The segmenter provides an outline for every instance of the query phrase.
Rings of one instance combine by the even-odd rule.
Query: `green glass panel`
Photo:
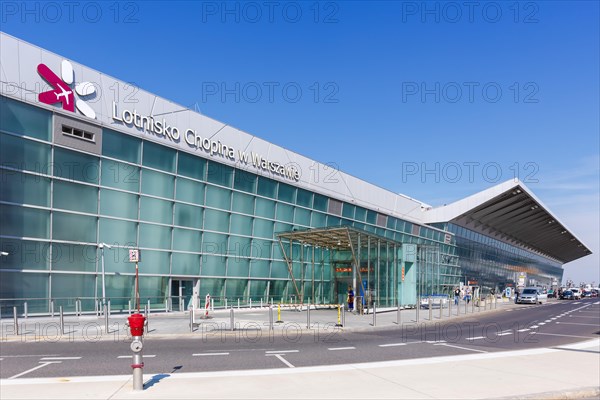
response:
[[[75,271],[92,272],[96,271],[96,260],[98,257],[98,268],[101,269],[100,251],[96,245],[92,246],[58,243],[52,243],[52,270]]]
[[[217,208],[225,210],[229,210],[231,203],[231,190],[208,185],[206,188],[206,205],[208,206]]]
[[[293,222],[294,218],[294,208],[293,206],[281,203],[277,203],[276,216],[276,220],[280,221]]]
[[[205,298],[206,294],[210,294],[214,298],[219,298],[223,296],[224,292],[224,285],[225,279],[208,279],[202,278],[204,279],[200,279],[200,288],[199,292],[200,298]]]
[[[201,248],[201,243],[202,235],[200,231],[185,229],[178,228],[174,228],[173,235],[173,250],[201,252]]]
[[[375,211],[369,210],[367,212],[367,218],[366,222],[370,224],[375,224],[377,219],[377,214]]]
[[[47,272],[41,273],[29,273],[25,274],[21,272],[2,272],[0,274],[0,298],[48,298],[49,290],[49,277]]]
[[[207,181],[215,184],[228,187],[232,187],[233,168],[219,163],[214,162],[209,160],[208,162],[207,177]]]
[[[18,240],[19,239],[0,238],[0,250],[9,254],[1,258],[0,265],[2,269],[29,270],[47,270],[49,267],[48,262],[50,259],[50,243],[45,242]]]
[[[112,243],[123,246],[136,246],[137,240],[137,223],[133,222],[104,218],[100,218],[99,225],[99,242],[112,244]]]
[[[228,254],[232,256],[241,257],[251,257],[251,237],[244,237],[232,235],[229,237],[228,248]]]
[[[326,214],[321,213],[317,212],[312,212],[312,216],[311,225],[313,227],[325,227],[326,225],[327,219]]]
[[[269,300],[265,298],[267,291],[266,292],[268,281],[256,280],[251,280],[249,283],[249,295],[251,299],[264,299],[265,301]],[[253,276],[251,277],[262,277],[260,276]],[[268,272],[266,277],[268,277]]]
[[[51,135],[51,130],[52,112],[35,107],[1,96],[0,99],[0,130],[8,132],[32,137],[43,140],[50,141]]]
[[[140,168],[132,165],[122,163],[115,161],[103,159],[101,163],[101,185],[135,192],[139,192],[140,172]]]
[[[169,278],[167,277],[157,277],[145,276],[139,278],[140,284],[140,296],[143,296],[145,301],[150,300],[152,308],[164,309],[164,300],[167,298]]]
[[[170,274],[170,252],[148,250],[144,250],[141,258],[139,264],[139,268],[140,272],[144,273],[153,274]]]
[[[268,240],[264,240],[253,238],[252,241],[252,251],[251,256],[255,258],[271,258],[271,253],[274,242]],[[280,246],[275,242],[275,246],[279,248]]]
[[[295,214],[294,221],[296,225],[310,226],[311,218],[311,211],[309,210],[297,207],[295,210]]]
[[[235,192],[231,195],[233,196],[232,205],[232,210],[237,212],[246,214],[253,215],[254,211],[254,197],[249,195],[237,192]]]
[[[252,260],[250,266],[250,276],[254,278],[268,278],[270,273],[270,260]],[[256,284],[252,281],[252,288]]]
[[[54,152],[54,162],[53,166],[54,176],[65,178],[65,179],[97,184],[99,180],[99,158],[90,155],[55,147]]]
[[[225,232],[229,232],[229,213],[209,209],[205,209],[204,214],[204,229],[212,231]]]
[[[174,192],[174,176],[150,170],[143,169],[142,174],[142,191],[143,193],[165,198],[172,199]]]
[[[183,152],[179,152],[178,167],[178,175],[186,176],[200,180],[205,180],[206,160],[200,157]]]
[[[176,198],[177,200],[191,203],[200,205],[204,205],[204,198],[205,184],[187,179],[178,177],[176,183]]]
[[[267,218],[274,218],[275,210],[275,202],[271,200],[260,198],[256,198],[255,215]]]
[[[393,217],[389,216],[388,215],[387,222],[387,228],[390,229],[395,229],[396,225],[396,223],[397,219]]]
[[[249,277],[250,259],[246,258],[236,257],[229,257],[227,263],[227,276],[242,277]]]
[[[146,221],[161,223],[171,225],[173,220],[173,203],[168,201],[142,196],[140,206],[140,219]]]
[[[95,214],[97,213],[98,193],[98,188],[92,186],[82,185],[64,181],[54,180],[53,193],[54,198],[53,203],[54,208]]]
[[[24,204],[28,204],[48,207],[50,203],[50,180],[39,176],[21,173],[16,171],[2,170],[0,173],[0,200],[3,201]]]
[[[354,217],[355,210],[355,206],[347,203],[343,203],[343,207],[342,212],[343,217],[353,219]]]
[[[341,223],[341,218],[329,215],[327,217],[327,226],[339,226]]]
[[[97,242],[96,237],[96,217],[58,212],[53,212],[52,235],[53,239],[62,240],[68,240],[80,242],[95,243]]]
[[[273,229],[274,223],[271,221],[258,218],[255,218],[254,223],[254,228],[253,233],[255,237],[264,238],[269,238],[269,239],[273,238]]]
[[[262,196],[271,198],[275,198],[277,187],[277,182],[265,177],[258,176],[258,186],[257,193]]]
[[[257,176],[249,172],[237,169],[236,168],[234,179],[234,188],[243,191],[252,193],[256,193],[256,186]]]
[[[50,211],[0,204],[0,234],[8,236],[40,238],[49,238],[50,216]]]
[[[143,154],[142,165],[172,173],[175,173],[175,158],[177,153],[176,150],[148,141],[144,141],[143,148]]]
[[[320,195],[315,193],[314,195],[314,199],[313,208],[316,210],[326,212],[328,208],[328,198],[325,196]]]
[[[133,194],[122,192],[106,189],[100,189],[100,214],[131,219],[138,219],[138,202],[139,196]]]
[[[66,298],[89,297],[94,297],[95,292],[96,278],[94,275],[80,274],[52,274],[51,284],[52,288],[51,292],[53,298]]]
[[[230,232],[249,236],[252,235],[252,229],[253,219],[254,218],[236,214],[231,214],[231,221],[230,226],[231,224]]]
[[[293,225],[291,224],[279,222],[275,222],[274,227],[274,231],[275,233],[286,232],[292,231]]]
[[[105,156],[122,160],[137,164],[140,162],[140,158],[141,140],[132,136],[107,129],[103,129],[102,138],[102,154]]]
[[[132,307],[135,307],[135,276],[127,275],[113,275],[109,274],[105,276],[106,288],[106,296],[111,299],[111,307],[115,307],[117,305],[126,306],[129,299],[132,300]],[[129,263],[127,264],[122,264],[124,269],[114,272],[135,272],[135,267]],[[139,277],[140,285],[140,297],[146,295],[141,289],[141,282],[143,277]],[[140,300],[141,305],[143,308],[143,300]],[[101,289],[98,289],[99,293],[101,297]]]
[[[202,208],[188,205],[184,204],[176,203],[175,206],[174,217],[175,225],[201,229],[202,227]]]
[[[313,204],[313,193],[310,192],[306,190],[299,188],[297,188],[297,204],[303,206],[303,207],[312,208]]]
[[[221,234],[209,232],[204,232],[203,235],[202,252],[208,254],[226,254],[227,250],[228,236]]]
[[[290,203],[295,203],[296,188],[292,186],[283,183],[279,183],[278,200],[283,201]]]
[[[162,226],[140,223],[139,246],[143,247],[161,249],[171,249],[171,228]]]
[[[248,284],[248,280],[244,279],[245,280],[239,279],[227,279],[225,285],[225,291],[227,298],[234,300],[239,298],[244,302],[246,298],[246,291]]]
[[[201,274],[204,276],[224,276],[226,267],[226,257],[222,256],[206,255],[202,255],[202,265]]]
[[[272,261],[271,264],[271,278],[289,278],[289,274],[287,265],[285,262],[281,261]]]
[[[363,222],[366,220],[366,212],[367,210],[361,207],[357,206],[355,208],[355,214],[354,219],[358,221]]]
[[[200,254],[176,253],[172,253],[172,275],[191,275],[195,276],[199,275],[200,271]]]
[[[3,134],[0,134],[0,158],[2,166],[12,168],[36,172],[46,174],[50,173],[51,169],[50,156],[51,158],[51,147],[48,145],[17,137]]]

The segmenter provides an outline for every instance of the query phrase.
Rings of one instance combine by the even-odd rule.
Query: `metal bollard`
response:
[[[169,312],[168,301],[169,300],[165,299],[165,312],[167,313]]]
[[[440,298],[440,302],[439,315],[439,319],[442,319],[443,305],[443,300],[444,299]]]
[[[214,300],[215,299],[211,298],[210,303],[210,307],[211,311],[214,311]]]
[[[239,311],[240,308],[240,300],[238,297],[237,302],[237,307]]]
[[[54,305],[54,300],[51,300],[51,304],[50,302],[51,308],[51,316],[53,317],[55,316]]]
[[[250,297],[249,302],[249,307],[251,310],[252,306],[252,300]]]
[[[429,316],[429,321],[433,320],[432,319],[432,312],[433,314],[432,307],[432,299],[430,295],[428,299]]]
[[[190,309],[189,320],[190,332],[194,332],[194,328],[193,313],[193,309],[194,308]]]
[[[128,315],[131,315],[131,300],[128,300]]]
[[[468,312],[468,303],[466,299],[464,300],[465,310],[465,316]]]
[[[449,300],[451,299],[449,297],[448,306],[448,317],[451,317],[452,315],[452,306],[453,300]]]
[[[497,298],[495,295],[494,300],[494,309],[497,309]]]
[[[226,310],[228,307],[228,302],[227,298],[224,299],[224,304]]]
[[[59,323],[61,335],[64,335],[64,321],[63,306],[59,306]]]
[[[107,308],[107,307],[106,303],[103,307],[103,311],[105,322],[105,332],[108,333],[109,325],[109,316]]]
[[[334,326],[341,327],[343,326],[341,319],[341,308],[342,306],[338,304],[337,309],[337,324]]]
[[[233,331],[235,330],[234,315],[234,310],[232,307],[230,310],[230,330]]]
[[[419,322],[420,312],[420,296],[417,296],[416,313],[416,321],[414,322]]]
[[[111,314],[111,301],[112,300],[108,299],[108,316],[112,315]]]
[[[181,298],[179,298],[179,311],[182,312],[184,311],[184,300]]]
[[[471,312],[474,313],[475,311],[475,298],[473,297],[471,301]]]
[[[270,330],[274,330],[273,322],[273,306],[271,305],[269,305],[269,328]]]
[[[345,305],[342,304],[341,309],[342,307],[342,326],[346,326],[345,321],[346,316],[346,312]]]
[[[310,304],[311,303],[307,304],[307,329],[310,329]]]
[[[14,305],[13,310],[14,326],[14,330],[17,336],[18,334],[19,336],[18,318],[17,311],[17,307],[15,306]]]
[[[263,301],[261,297],[260,303],[260,307],[262,310],[263,306]]]
[[[399,327],[401,324],[401,307],[399,304],[397,307],[397,318],[396,323]]]
[[[24,302],[24,318],[27,319],[28,317],[28,303],[26,302]]]
[[[375,328],[376,324],[376,314],[377,316],[376,308],[376,304],[378,303],[374,302],[373,305],[373,325]]]
[[[150,303],[151,305],[150,300],[151,299],[148,299],[147,304],[147,315],[151,314],[150,313],[151,308]]]

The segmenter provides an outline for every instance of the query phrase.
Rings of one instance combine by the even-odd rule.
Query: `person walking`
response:
[[[459,288],[457,286],[454,291],[454,304],[457,305],[459,304],[459,300],[460,296],[461,293]]]
[[[354,309],[354,292],[351,286],[349,286],[348,289],[348,294],[347,301],[348,305],[348,309],[351,313]]]

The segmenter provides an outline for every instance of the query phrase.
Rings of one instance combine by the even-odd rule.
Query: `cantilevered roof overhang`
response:
[[[510,180],[466,198],[445,206],[424,210],[424,223],[431,223],[450,222],[501,240],[522,246],[555,259],[563,263],[569,262],[591,254],[590,250],[561,222],[543,204],[526,186],[517,180]]]
[[[381,244],[386,244],[401,246],[401,242],[396,241],[357,228],[346,226],[334,226],[336,227],[316,228],[276,233],[276,236],[280,239],[285,239],[304,244],[335,250],[349,250],[350,248],[358,246],[358,236],[360,235],[366,238],[370,238],[375,241],[379,240]],[[367,244],[365,240],[362,245],[363,247]]]

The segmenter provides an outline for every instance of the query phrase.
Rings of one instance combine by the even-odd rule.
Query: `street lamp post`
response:
[[[106,315],[106,299],[105,292],[106,288],[105,283],[105,275],[104,254],[104,249],[105,247],[109,249],[113,247],[105,243],[99,243],[97,247],[101,249],[101,265],[102,287],[102,297],[103,311]]]

